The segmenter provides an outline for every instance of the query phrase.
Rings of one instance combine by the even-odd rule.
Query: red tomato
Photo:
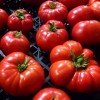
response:
[[[45,88],[39,91],[35,96],[35,98],[34,96],[32,100],[71,100],[67,93],[66,93],[62,90],[57,88],[49,87],[47,88]]]
[[[88,46],[92,46],[96,45],[100,43],[100,22],[95,20],[92,20],[88,21],[82,21],[77,23],[73,28],[71,34],[73,39],[79,42],[83,45]]]
[[[8,18],[8,26],[10,29],[10,30],[14,31],[18,30],[16,31],[22,31],[24,33],[29,33],[31,30],[33,26],[33,20],[31,14],[29,14],[26,10],[22,9],[18,9],[12,13]]]
[[[44,23],[48,21],[49,20],[58,20],[64,22],[66,21],[68,12],[66,6],[59,2],[49,1],[51,0],[47,1],[41,4],[40,8],[39,6],[38,14],[40,18]]]
[[[93,11],[94,15],[94,18],[99,21],[100,21],[100,1],[99,1],[92,3],[90,6],[90,7]]]
[[[5,29],[6,24],[7,26],[8,15],[6,11],[2,9],[0,9],[0,29],[1,31],[4,27]]]
[[[88,5],[90,5],[95,2],[98,1],[100,1],[100,0],[89,0]]]
[[[39,90],[42,86],[44,82],[44,71],[40,64],[31,57],[21,52],[14,52],[10,54],[5,57],[0,63],[0,85],[4,90],[5,91],[9,94],[13,96],[27,96],[32,94]]]
[[[19,51],[24,53],[28,53],[28,52],[30,48],[30,43],[26,37],[20,32],[16,31],[10,31],[8,32],[2,37],[0,41],[0,45],[1,49],[5,55],[7,55],[13,52]]]
[[[72,27],[77,23],[81,21],[87,20],[91,20],[94,19],[94,15],[92,10],[89,6],[83,5],[76,7],[70,11],[69,12],[67,18],[69,25]]]
[[[64,6],[65,4],[68,9],[69,10],[70,10],[78,6],[82,5],[86,5],[87,4],[89,0],[57,0],[60,2],[64,4]]]
[[[39,5],[45,1],[48,1],[46,0],[21,0],[28,5],[34,6],[38,6]]]
[[[63,23],[59,21],[55,20],[51,20],[49,21],[45,24],[40,27],[36,34],[36,42],[39,47],[44,51],[47,52],[47,51],[51,51],[51,49],[57,45],[63,44],[67,39],[68,41],[68,32],[67,32],[65,27]]]

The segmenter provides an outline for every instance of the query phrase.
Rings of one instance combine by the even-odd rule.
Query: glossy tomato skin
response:
[[[89,21],[82,21],[77,23],[73,28],[71,34],[73,39],[81,43],[82,45],[87,46],[94,46],[100,43],[100,22],[95,20],[91,20]],[[95,38],[95,42],[94,40]]]
[[[72,27],[77,23],[81,21],[88,20],[90,20],[94,19],[94,15],[92,10],[89,6],[83,5],[73,8],[71,11],[69,11],[67,18],[69,25]]]
[[[99,81],[100,77],[100,67],[96,65],[91,65],[87,66],[87,69],[85,70],[76,70],[76,71],[73,77],[67,86],[66,86],[70,91],[84,93],[88,93],[95,92],[100,90],[100,79]]]
[[[41,90],[34,96],[32,100],[53,100],[51,99],[56,100],[71,100],[71,98],[67,95],[69,94],[67,94],[62,90],[57,88],[49,87],[47,88],[45,88]]]
[[[0,30],[1,30],[6,27],[8,18],[8,14],[7,13],[4,9],[0,9]]]
[[[64,86],[69,83],[70,79],[73,77],[75,70],[73,62],[69,60],[59,60],[61,61],[57,61],[53,63],[50,67],[49,73],[50,79],[52,82],[58,86]]]
[[[100,21],[100,1],[97,1],[93,2],[90,6],[90,7],[93,11],[95,20],[96,20]]]
[[[64,6],[65,4],[68,9],[69,10],[70,10],[76,7],[81,5],[85,5],[89,3],[87,2],[90,0],[57,0],[60,2],[64,4]]]
[[[36,42],[39,47],[44,51],[46,52],[50,52],[52,48],[56,46],[57,45],[63,44],[67,39],[68,41],[68,33],[64,25],[61,21],[53,20],[51,20],[41,26],[37,32],[36,35]],[[54,26],[54,27],[51,26],[55,25]]]
[[[30,43],[28,39],[20,32],[16,31],[10,31],[8,32],[2,37],[0,41],[0,45],[1,49],[5,55],[7,55],[13,52],[15,52],[19,51],[27,54],[30,48]]]
[[[44,82],[44,73],[43,69],[40,64],[31,57],[21,52],[14,52],[8,55],[1,61],[0,66],[0,85],[4,90],[5,91],[9,94],[13,96],[27,96],[33,94],[39,90],[42,86]],[[21,65],[24,64],[25,66]]]
[[[66,6],[59,2],[49,1],[51,0],[47,1],[41,4],[41,6],[39,8],[38,14],[43,23],[45,23],[49,20],[58,20],[64,22],[66,21],[68,12]]]
[[[90,5],[95,2],[98,1],[100,2],[100,0],[89,0],[88,5]]]
[[[21,0],[28,5],[34,6],[38,6],[41,5],[44,1],[48,1],[46,0]]]
[[[22,31],[24,33],[29,33],[31,30],[33,26],[33,20],[31,14],[30,14],[24,9],[18,9],[15,11],[10,15],[9,15],[8,19],[8,23],[7,21],[9,29],[13,31],[17,31],[15,30],[19,31]]]

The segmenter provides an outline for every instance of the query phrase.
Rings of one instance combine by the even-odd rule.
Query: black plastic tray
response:
[[[30,48],[29,55],[36,59],[42,66],[44,69],[46,78],[45,76],[45,83],[42,88],[49,87],[56,87],[50,80],[50,79],[48,75],[50,64],[49,57],[49,53],[46,53],[41,50],[36,44],[35,40],[35,36],[36,32],[41,25],[41,21],[38,16],[37,14],[38,8],[39,7],[31,7],[26,5],[20,0],[4,0],[3,6],[0,8],[2,8],[7,11],[8,14],[10,14],[15,10],[21,8],[23,8],[27,10],[32,16],[34,21],[34,25],[32,30],[29,35],[28,38],[29,39],[31,43]],[[71,98],[71,100],[100,100],[100,92],[92,94],[83,94],[73,93],[63,88],[60,89],[64,90],[67,94],[68,93]],[[0,88],[0,100],[32,100],[32,97],[35,95],[33,95],[26,97],[15,97],[8,95],[5,91],[4,92],[2,88]],[[94,47],[96,48],[92,48],[95,53],[96,56],[96,58],[99,62],[99,58],[96,54],[97,54],[96,51],[97,53],[100,49],[97,47],[98,48]],[[1,33],[0,31],[0,37],[8,31],[10,30],[6,27]],[[2,60],[5,56],[1,50],[0,51],[0,60]],[[66,22],[65,25],[68,31],[70,31],[70,28],[68,24]],[[58,86],[57,88],[59,88]]]

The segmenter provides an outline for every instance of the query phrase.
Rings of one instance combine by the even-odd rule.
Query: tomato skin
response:
[[[36,34],[36,42],[39,47],[44,51],[46,52],[50,52],[52,48],[56,46],[57,45],[63,44],[67,39],[68,41],[68,32],[67,32],[63,23],[59,21],[55,20],[51,20],[41,26],[38,30]],[[52,23],[53,24],[54,22],[54,27],[56,27],[56,30],[54,31],[49,28],[53,26],[48,23]]]
[[[100,67],[96,65],[89,65],[86,70],[77,70],[75,73],[73,77],[69,83],[66,87],[71,91],[75,92],[88,93],[95,92],[100,90],[100,79],[99,81],[100,77]]]
[[[15,11],[10,15],[9,15],[8,20],[7,24],[8,22],[8,28],[9,26],[10,30],[14,31],[18,30],[16,31],[22,31],[24,33],[29,33],[31,30],[33,26],[33,20],[31,14],[29,14],[26,10],[22,9],[18,9]],[[21,15],[22,12],[22,17]]]
[[[0,30],[1,30],[7,25],[8,15],[6,11],[2,9],[0,9]]]
[[[18,33],[18,31],[10,31],[8,32],[2,37],[0,41],[0,45],[1,49],[5,55],[7,55],[13,52],[15,52],[19,51],[27,54],[30,48],[30,43],[26,37],[21,33],[20,32]],[[20,36],[19,37],[15,36],[17,34],[18,35],[19,33]]]
[[[82,21],[77,23],[73,28],[71,34],[73,39],[81,43],[82,45],[87,46],[94,46],[100,43],[100,22],[95,20],[91,20],[89,21]],[[95,42],[94,40],[95,38]]]
[[[66,6],[59,2],[49,1],[51,0],[47,1],[41,4],[40,8],[39,6],[38,14],[40,18],[43,22],[44,23],[45,23],[49,20],[58,20],[64,22],[66,21],[68,12]],[[54,5],[57,7],[53,8],[49,7],[51,6],[51,3],[53,7]]]
[[[68,93],[67,95],[63,90],[57,88],[49,87],[47,88],[45,88],[39,91],[35,96],[35,98],[34,96],[32,100],[52,100],[54,97],[54,100],[71,100],[69,96],[68,97]]]
[[[90,5],[95,2],[98,1],[100,1],[100,0],[89,0],[88,5]]]
[[[81,21],[88,20],[90,20],[94,19],[94,15],[92,10],[89,6],[83,5],[73,8],[71,11],[69,11],[67,18],[69,25],[72,27],[77,23]]]
[[[44,83],[44,73],[43,69],[40,64],[31,57],[21,52],[14,52],[8,55],[1,61],[0,66],[0,84],[1,86],[4,90],[5,91],[9,94],[13,96],[26,96],[30,95],[34,93],[41,88]],[[25,68],[24,71],[20,71],[19,68],[23,67],[21,65],[20,67],[17,65],[21,64],[24,64],[26,59],[27,59],[27,62],[25,66],[24,67],[26,66],[26,70]]]
[[[90,7],[93,11],[95,20],[96,20],[100,21],[100,1],[97,1],[93,2],[90,6]]]
[[[89,0],[57,0],[60,2],[64,4],[64,6],[65,4],[68,9],[69,10],[70,10],[78,6],[82,5],[86,5],[87,4]]]
[[[51,81],[58,86],[64,86],[69,83],[70,80],[74,74],[75,70],[73,62],[69,60],[59,60],[61,61],[57,61],[50,66],[49,74],[50,78]]]

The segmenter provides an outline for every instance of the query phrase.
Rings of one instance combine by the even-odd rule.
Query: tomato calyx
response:
[[[24,63],[22,63],[18,61],[19,65],[18,63],[18,69],[21,73],[22,72],[27,68],[28,64],[28,60],[29,59],[25,58]]]
[[[22,32],[15,31],[14,37],[15,36],[16,38],[20,38],[22,34]]]
[[[50,22],[48,23],[49,25],[49,30],[52,32],[56,32],[57,30],[57,29],[54,22]]]
[[[21,10],[17,10],[16,15],[20,20],[24,20],[25,19],[24,12]]]
[[[52,9],[55,9],[56,8],[56,4],[54,3],[52,3],[48,6]]]
[[[73,55],[72,60],[74,63],[75,68],[78,69],[86,69],[89,62],[89,59],[85,58],[84,59],[84,54],[82,54],[76,57],[74,56],[76,55]]]

